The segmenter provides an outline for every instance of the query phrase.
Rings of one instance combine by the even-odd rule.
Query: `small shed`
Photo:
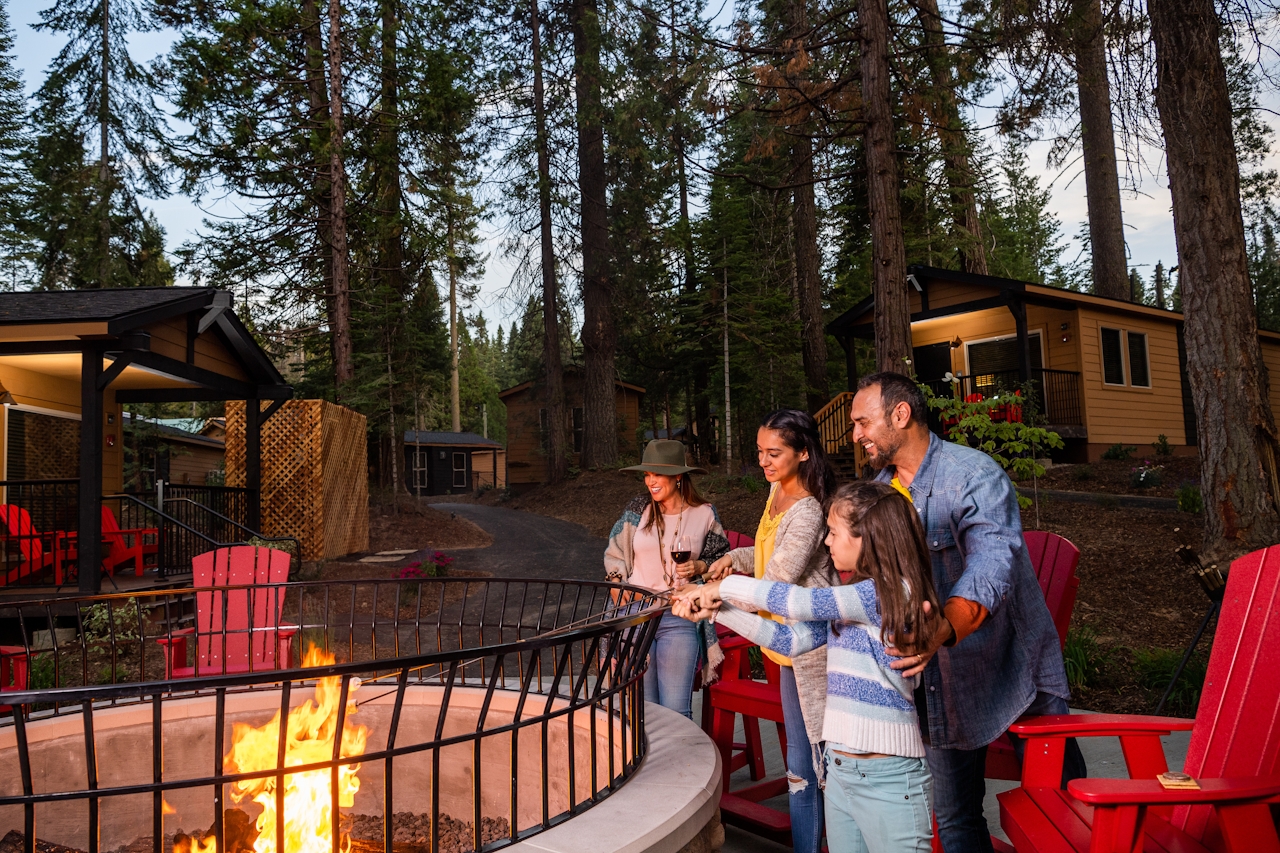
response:
[[[528,381],[502,391],[498,395],[507,406],[508,472],[512,490],[528,490],[546,481],[547,463],[544,438],[546,414],[542,382]],[[619,454],[638,458],[641,451],[637,438],[637,432],[640,422],[640,408],[645,388],[617,380],[615,386]],[[564,373],[564,386],[566,410],[566,447],[571,453],[569,463],[573,468],[580,465],[584,423],[582,383],[580,371],[567,366]]]
[[[507,451],[499,442],[468,432],[420,431],[414,430],[405,432],[405,471],[407,488],[416,495],[445,495],[479,490],[485,487],[503,488],[507,486]]]
[[[218,485],[222,483],[225,455],[224,429],[217,437],[204,432],[200,419],[150,419],[136,418],[126,411],[123,415],[123,435],[125,462],[125,489],[143,492],[153,489],[157,480],[184,485]]]

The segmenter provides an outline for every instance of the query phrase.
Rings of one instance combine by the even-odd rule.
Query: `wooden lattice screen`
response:
[[[300,539],[304,560],[330,559],[369,549],[366,417],[343,407],[321,400],[290,400],[261,427],[262,478],[261,529],[265,535],[293,536]],[[245,403],[229,400],[226,407],[226,485],[245,486]]]

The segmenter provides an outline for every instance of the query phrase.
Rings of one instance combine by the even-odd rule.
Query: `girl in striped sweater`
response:
[[[824,720],[824,791],[828,840],[832,853],[891,853],[929,850],[931,834],[930,779],[913,696],[919,676],[908,679],[892,668],[886,645],[905,655],[914,653],[914,636],[931,637],[941,612],[933,582],[923,527],[909,501],[886,483],[861,482],[843,485],[828,502],[826,543],[838,571],[853,576],[848,586],[808,588],[733,575],[718,582],[687,588],[673,598],[673,613],[694,620],[711,618],[780,655],[796,656],[824,644],[828,647],[826,708]],[[788,618],[788,625],[760,618],[758,609]]]

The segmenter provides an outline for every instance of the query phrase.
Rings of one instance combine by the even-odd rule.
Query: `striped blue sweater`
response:
[[[880,639],[880,616],[873,581],[866,580],[853,585],[827,588],[807,588],[733,575],[722,581],[720,594],[726,601],[716,621],[757,643],[791,657],[827,644],[827,696],[822,739],[858,752],[923,758],[924,749],[912,695],[919,678],[906,679],[890,667],[892,660]],[[796,621],[785,625],[733,607],[727,601],[737,602]]]

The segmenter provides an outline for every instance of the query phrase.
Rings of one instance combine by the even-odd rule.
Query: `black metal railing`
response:
[[[163,853],[177,826],[209,828],[203,839],[226,851],[229,827],[254,823],[234,807],[252,787],[275,795],[275,850],[284,850],[288,779],[319,772],[333,803],[340,803],[339,779],[361,767],[369,786],[361,816],[330,809],[335,852],[347,832],[390,851],[406,825],[418,827],[420,849],[436,853],[447,829],[480,851],[520,841],[573,817],[612,793],[634,773],[646,752],[642,679],[648,649],[664,603],[648,591],[600,582],[446,579],[320,582],[34,601],[0,606],[0,625],[15,625],[22,638],[0,652],[22,660],[27,684],[0,694],[11,710],[0,721],[0,761],[13,772],[12,784],[0,784],[0,835],[17,829],[26,853],[34,853],[37,840],[92,852],[126,846]],[[231,673],[230,655],[195,678],[176,678],[178,640],[188,640],[180,662],[198,668],[201,657],[227,648],[234,641],[279,649],[287,632],[289,666],[304,643],[329,655],[310,668],[255,668],[253,651],[238,661],[252,671]],[[303,759],[287,748],[294,725],[273,725],[308,700],[314,684],[318,704],[326,690],[335,711],[327,723],[332,750]],[[266,763],[245,763],[232,741],[254,727],[268,745]],[[347,747],[347,728],[363,739],[363,751]],[[62,717],[81,718],[69,728]]]
[[[8,586],[66,582],[68,572],[72,571],[76,552],[75,535],[79,523],[78,512],[79,481],[74,479],[0,481],[0,536],[4,537],[0,550],[0,585]]]
[[[954,382],[938,379],[926,383],[936,395],[949,397],[957,394],[964,399],[976,396],[988,399],[998,394],[1011,394],[1029,384],[1033,393],[1024,408],[1030,408],[1040,422],[1052,425],[1075,426],[1083,425],[1083,406],[1079,372],[1045,369],[1032,369],[1029,381],[1024,382],[1018,370],[984,374],[957,375]]]
[[[164,482],[161,487],[165,504],[172,499],[186,499],[206,507],[213,512],[232,521],[243,528],[248,524],[249,514],[249,504],[254,494],[254,490],[237,487],[193,485]]]
[[[196,531],[201,535],[200,540],[189,536],[184,542],[192,547],[175,549],[173,566],[190,566],[191,558],[210,549],[201,547],[201,541],[214,540],[221,545],[232,544],[258,544],[289,551],[296,560],[301,558],[300,541],[293,537],[271,537],[252,530],[237,520],[227,516],[204,504],[187,497],[169,497],[166,487],[164,503],[165,513],[183,524],[187,529]]]

